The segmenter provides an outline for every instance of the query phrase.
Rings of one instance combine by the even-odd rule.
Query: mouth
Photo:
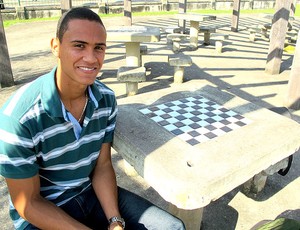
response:
[[[82,70],[86,72],[92,72],[98,69],[95,67],[88,67],[80,66],[78,67],[81,71]]]

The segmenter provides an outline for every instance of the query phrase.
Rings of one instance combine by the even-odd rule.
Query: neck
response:
[[[87,85],[79,84],[78,82],[72,81],[66,81],[62,80],[67,78],[61,78],[60,76],[56,74],[56,84],[61,100],[65,107],[67,111],[69,111],[73,116],[80,124],[83,122],[85,113],[86,107],[88,103],[88,96]]]
[[[66,76],[64,77],[60,76],[62,75],[60,71],[58,69],[55,78],[56,86],[58,90],[58,92],[62,101],[71,102],[75,100],[77,100],[81,98],[85,98],[85,97],[87,93],[87,85],[84,85],[74,81],[68,80],[70,79]]]

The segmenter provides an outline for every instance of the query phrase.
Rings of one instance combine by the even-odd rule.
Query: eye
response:
[[[80,48],[84,48],[84,44],[78,43],[79,44],[74,44],[74,47]]]
[[[102,45],[98,45],[100,46],[95,46],[95,50],[100,51],[105,51],[106,47]]]

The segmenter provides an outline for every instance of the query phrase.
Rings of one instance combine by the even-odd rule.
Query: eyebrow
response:
[[[84,41],[78,40],[75,40],[71,41],[71,43],[76,43],[87,44],[89,43]],[[97,43],[94,45],[106,46],[106,43]]]

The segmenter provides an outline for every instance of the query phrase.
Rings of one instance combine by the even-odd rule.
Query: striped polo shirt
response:
[[[40,175],[41,188],[41,195],[59,206],[71,199],[82,192],[91,185],[90,175],[95,166],[102,143],[112,142],[115,125],[117,111],[115,95],[107,86],[96,80],[93,85],[88,87],[89,95],[89,100],[86,109],[85,118],[82,127],[79,124],[65,109],[60,99],[55,83],[55,75],[56,67],[51,72],[20,88],[4,105],[0,111],[0,173],[3,177],[16,179],[23,178],[28,178],[38,174]],[[11,202],[10,213],[16,229],[23,229],[29,224],[20,217]]]

